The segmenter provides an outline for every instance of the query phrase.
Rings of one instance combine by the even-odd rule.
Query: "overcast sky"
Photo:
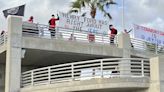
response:
[[[124,0],[125,2],[125,27],[128,29],[132,28],[134,23],[135,24],[142,25],[148,27],[159,30],[164,31],[164,5],[164,0]],[[6,20],[3,15],[2,10],[20,5],[25,4],[26,4],[25,11],[25,15],[23,19],[24,21],[28,20],[29,16],[34,16],[34,22],[43,24],[47,24],[52,14],[57,14],[58,11],[65,12],[67,12],[70,8],[70,2],[74,0],[0,0],[0,11],[1,9],[0,18],[0,30],[4,29],[6,30]],[[122,3],[121,5],[122,0],[117,0],[115,1],[119,4],[114,6],[109,7],[108,12],[110,12],[113,17],[113,20],[110,20],[110,21],[119,31],[122,30]],[[99,14],[95,17],[98,19],[107,19],[102,16],[100,12],[97,13]]]

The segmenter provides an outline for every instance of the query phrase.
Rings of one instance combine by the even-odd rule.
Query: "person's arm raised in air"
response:
[[[57,13],[57,19],[55,20],[59,20],[59,15]]]
[[[134,29],[131,29],[127,32],[129,33]]]

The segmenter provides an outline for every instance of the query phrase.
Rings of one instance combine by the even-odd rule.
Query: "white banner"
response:
[[[156,30],[141,26],[137,25],[134,25],[134,37],[140,39],[144,40],[144,41],[156,44],[160,45],[164,45],[164,32]]]
[[[72,15],[65,13],[59,12],[59,18],[60,16],[59,24],[58,26],[63,28],[76,30],[77,31],[85,31],[95,33],[108,33],[109,27],[109,21],[99,20],[94,19],[90,18],[83,17],[74,15]]]

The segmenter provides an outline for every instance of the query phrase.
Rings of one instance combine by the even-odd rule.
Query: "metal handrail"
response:
[[[23,35],[26,36],[38,37],[51,39],[52,38],[61,39],[73,41],[87,42],[94,43],[109,44],[110,42],[110,36],[114,36],[112,35],[101,33],[91,33],[85,30],[82,30],[68,29],[60,27],[56,27],[54,32],[51,31],[55,29],[48,28],[50,27],[48,25],[38,24],[31,23],[25,22],[23,22]],[[117,35],[115,35],[113,44],[117,44]],[[53,33],[50,33],[51,32]],[[93,35],[90,35],[91,34]],[[91,37],[92,36],[94,37]]]
[[[1,35],[0,36],[0,45],[2,45],[6,43],[7,41],[7,34],[5,33]]]
[[[162,53],[164,53],[164,46],[160,45],[158,45],[147,42],[146,41],[134,38],[131,38],[131,42],[133,46],[133,49],[139,50],[152,52],[157,54]]]
[[[23,87],[30,86],[38,85],[55,83],[59,82],[72,81],[76,80],[77,81],[88,80],[94,78],[108,78],[119,77],[117,78],[126,77],[149,77],[150,75],[150,69],[149,60],[145,59],[137,58],[116,58],[112,59],[102,59],[83,61],[78,62],[63,64],[57,65],[41,68],[32,70],[22,73],[22,85]]]

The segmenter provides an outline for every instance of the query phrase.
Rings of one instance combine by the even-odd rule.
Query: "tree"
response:
[[[104,12],[104,16],[108,16],[110,20],[111,18],[112,20],[112,15],[111,17],[110,13],[107,12],[104,8],[104,7],[109,8],[109,6],[115,4],[113,5],[117,4],[112,0],[77,0],[73,2],[72,1],[71,10],[70,9],[69,13],[77,12],[80,12],[82,8],[86,8],[89,7],[90,9],[90,14],[92,18],[95,18],[96,14],[97,9],[98,10],[102,11],[103,14]],[[81,15],[84,16],[85,16],[86,13],[85,13],[83,14]]]

